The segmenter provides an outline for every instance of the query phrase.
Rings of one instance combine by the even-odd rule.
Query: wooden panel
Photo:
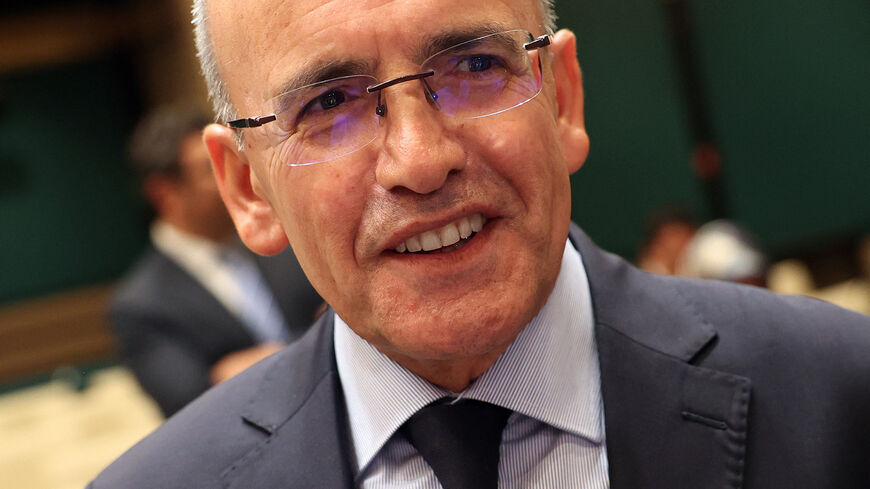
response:
[[[78,8],[19,15],[0,19],[0,72],[13,71],[89,58],[117,48],[119,42],[132,40],[137,34],[138,30],[132,16],[126,12],[104,9],[103,10]]]
[[[92,362],[106,359],[112,356],[116,350],[115,340],[109,331],[105,315],[106,304],[112,290],[110,285],[99,285],[7,305],[0,307],[0,382],[8,381],[48,373],[60,366]]]

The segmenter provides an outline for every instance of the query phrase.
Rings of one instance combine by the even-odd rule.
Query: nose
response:
[[[419,82],[411,82],[393,87],[384,94],[388,108],[384,121],[386,125],[385,138],[376,169],[376,181],[385,189],[392,190],[402,187],[419,194],[428,194],[441,188],[450,174],[462,170],[466,164],[466,155],[457,133],[447,129],[442,116],[427,100]]]

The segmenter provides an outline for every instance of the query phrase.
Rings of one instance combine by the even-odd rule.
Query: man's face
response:
[[[389,111],[374,142],[354,153],[329,162],[305,167],[289,167],[266,137],[265,128],[246,130],[246,147],[240,158],[252,166],[252,191],[268,205],[314,286],[355,332],[401,363],[466,358],[502,352],[546,301],[558,274],[570,219],[569,174],[581,164],[565,162],[553,78],[545,55],[544,91],[526,105],[483,119],[452,119],[426,103],[420,81],[399,84],[382,92]],[[334,61],[359,61],[372,67],[369,74],[381,81],[420,71],[415,54],[440,34],[494,23],[543,34],[537,0],[401,0],[313,0],[249,2],[212,0],[210,11],[214,43],[223,75],[240,115],[248,116],[271,114],[266,100],[290,79],[313,64]],[[409,239],[476,216],[486,218],[482,229],[461,245],[431,253],[397,253],[394,249]],[[269,222],[259,206],[230,206],[244,239],[256,249],[273,249],[263,244]]]
[[[200,132],[192,132],[181,140],[179,151],[179,175],[175,183],[178,205],[182,206],[188,229],[210,239],[221,240],[230,236],[233,231],[232,222],[220,195],[210,163],[208,153],[202,141]]]

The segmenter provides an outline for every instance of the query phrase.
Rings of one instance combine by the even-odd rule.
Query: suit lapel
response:
[[[616,257],[600,250],[575,226],[570,237],[581,253],[589,279],[596,324],[596,337],[600,361],[608,459],[612,489],[697,488],[740,488],[742,480],[750,386],[749,379],[693,365],[706,348],[715,348],[716,331],[675,287],[672,279],[642,273]]]
[[[245,408],[242,417],[247,424],[267,435],[260,444],[222,473],[225,489],[268,489],[315,488],[336,489],[352,487],[346,415],[334,358],[332,314],[328,311],[297,344],[288,348],[263,380],[257,393]]]

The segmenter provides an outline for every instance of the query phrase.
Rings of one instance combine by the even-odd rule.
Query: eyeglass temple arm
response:
[[[523,48],[528,51],[544,47],[550,45],[550,39],[549,35],[544,35],[540,36],[534,40],[530,42],[523,44]]]
[[[249,128],[262,126],[262,125],[276,120],[276,115],[269,115],[267,116],[263,116],[248,118],[239,119],[227,122],[227,126],[234,128]]]

